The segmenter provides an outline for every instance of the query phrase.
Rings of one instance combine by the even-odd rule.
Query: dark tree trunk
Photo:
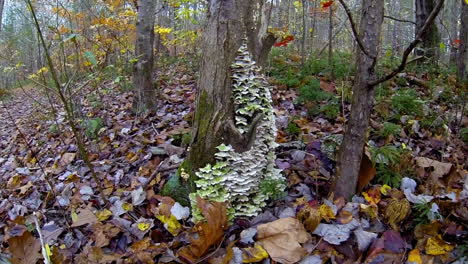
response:
[[[458,44],[454,40],[459,39],[458,32],[459,34],[458,23],[458,19],[460,12],[460,1],[453,1],[452,5],[451,3],[449,14],[450,18],[450,54],[449,63],[452,65],[456,65],[457,63]],[[461,1],[461,4],[463,4],[463,1]]]
[[[3,14],[4,4],[4,0],[0,0],[0,32],[2,29],[2,22]]]
[[[358,53],[357,60],[358,67],[353,90],[352,107],[350,116],[347,124],[343,142],[340,149],[339,158],[337,168],[337,175],[333,185],[335,196],[341,196],[348,198],[355,193],[356,189],[361,161],[366,140],[366,133],[373,104],[373,87],[368,83],[376,79],[375,67],[380,41],[384,10],[384,1],[378,0],[365,0],[363,2],[361,19],[359,31],[362,42],[365,49],[370,56],[365,55],[360,49]]]
[[[226,128],[227,120],[233,120],[234,113],[233,109],[231,79],[231,65],[241,44],[244,32],[241,16],[236,10],[241,10],[240,0],[211,0],[209,8],[207,25],[203,34],[203,56],[201,60],[200,77],[198,84],[197,105],[194,117],[194,126],[192,132],[192,140],[189,154],[182,167],[188,173],[193,176],[195,171],[209,163],[214,162],[214,154],[218,151],[216,147],[223,143],[229,144],[230,137],[229,132]]]
[[[135,88],[135,93],[133,105],[136,112],[140,112],[152,109],[155,103],[155,89],[153,85],[152,72],[153,72],[154,56],[153,48],[154,38],[155,8],[155,2],[152,0],[138,0],[137,4],[138,6],[138,16],[136,28],[137,34],[135,48],[135,55],[138,60],[135,64],[133,76],[133,81]]]
[[[434,22],[422,37],[422,44],[420,49],[416,49],[416,55],[421,56],[425,56],[432,63],[438,63],[438,53],[440,40],[440,36],[437,27],[437,26]],[[416,36],[420,31],[432,10],[434,9],[437,0],[415,0],[416,23],[415,30]]]
[[[461,22],[460,33],[460,42],[457,61],[457,76],[460,82],[465,83],[466,86],[468,82],[468,71],[467,67],[468,61],[468,3],[464,0],[462,0]]]

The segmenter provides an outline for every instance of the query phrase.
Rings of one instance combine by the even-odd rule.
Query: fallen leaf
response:
[[[327,242],[334,245],[339,245],[350,237],[350,232],[360,226],[359,222],[354,219],[350,223],[343,225],[337,224],[339,225],[325,224],[319,224],[317,229],[312,233],[322,237]]]
[[[164,226],[171,234],[175,236],[181,231],[182,227],[180,223],[179,223],[177,219],[174,215],[170,215],[169,217],[164,215],[159,215],[155,217],[164,224]]]
[[[77,214],[76,217],[76,221],[75,221],[72,213],[72,220],[73,222],[71,226],[74,227],[76,227],[89,224],[93,224],[98,222],[98,220],[91,210],[89,208],[85,208],[83,209],[79,209]]]
[[[418,249],[414,249],[410,251],[408,255],[408,259],[407,260],[408,264],[422,264],[422,260],[421,258],[420,251]]]
[[[452,167],[452,163],[445,163],[423,157],[417,157],[416,159],[415,157],[416,163],[417,165],[424,168],[432,167],[435,169],[432,173],[435,177],[439,178],[449,173]]]
[[[112,212],[110,210],[106,209],[99,211],[96,213],[96,217],[97,217],[99,221],[103,221],[107,220],[111,215],[112,217]]]
[[[12,238],[8,239],[9,250],[12,255],[11,263],[15,264],[28,264],[35,263],[42,256],[39,252],[41,248],[39,240],[32,236],[31,232],[24,232],[22,236],[10,237]]]
[[[300,221],[291,217],[284,218],[265,224],[259,225],[257,228],[258,233],[257,234],[258,240],[268,253],[273,260],[282,263],[286,263],[286,264],[298,262],[307,252],[300,244],[308,241],[311,237]]]
[[[381,194],[379,188],[373,188],[366,192],[364,192],[362,193],[365,199],[369,204],[374,205],[378,204],[380,202],[381,198]]]
[[[76,153],[64,153],[61,158],[59,162],[60,166],[65,167],[71,163],[75,158],[76,157]]]
[[[431,255],[443,255],[453,250],[454,246],[444,241],[441,237],[441,235],[437,235],[428,239],[426,244],[425,249],[426,254]]]
[[[394,253],[399,253],[403,252],[404,248],[406,247],[406,243],[401,236],[400,233],[393,230],[388,230],[383,233],[384,242],[384,247],[385,249]]]
[[[307,231],[312,232],[314,231],[319,224],[322,219],[322,218],[318,209],[317,208],[306,205],[303,209],[301,209],[297,215],[297,217],[303,224]]]
[[[359,193],[363,190],[365,186],[369,184],[371,180],[375,177],[376,173],[376,169],[373,165],[370,159],[366,153],[365,150],[362,156],[362,161],[361,161],[356,192]]]
[[[265,259],[269,256],[267,252],[259,243],[255,243],[254,247],[250,247],[242,249],[243,253],[243,263],[252,263],[259,262]]]
[[[330,207],[330,206],[324,204],[319,207],[319,211],[321,218],[322,218],[328,222],[332,219],[335,219],[335,215],[333,211]]]
[[[410,205],[409,201],[403,198],[404,199],[398,200],[392,200],[385,210],[385,217],[387,218],[388,222],[393,229],[398,231],[399,229],[398,225],[397,224],[406,218],[410,211]]]
[[[223,203],[215,202],[208,202],[198,196],[196,198],[197,205],[205,219],[206,220],[196,224],[192,230],[194,234],[190,238],[190,245],[181,248],[178,252],[179,257],[184,259],[190,263],[194,263],[208,252],[209,249],[214,245],[218,244],[222,239],[227,226],[227,211],[225,206]]]

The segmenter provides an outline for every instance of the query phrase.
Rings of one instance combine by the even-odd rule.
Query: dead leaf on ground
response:
[[[197,205],[200,209],[205,221],[197,223],[193,229],[194,233],[190,239],[191,244],[182,248],[178,252],[179,257],[182,258],[190,263],[194,263],[207,253],[211,247],[220,243],[224,235],[224,232],[228,225],[227,220],[227,212],[226,207],[223,203],[206,201],[198,196],[197,198]]]
[[[311,237],[300,221],[292,217],[288,217],[265,224],[259,225],[257,228],[258,231],[257,236],[259,241],[273,260],[282,263],[286,263],[286,264],[298,262],[307,252],[300,244],[308,241]]]
[[[418,157],[416,158],[415,158],[417,165],[424,168],[433,167],[434,171],[431,174],[437,178],[440,178],[445,175],[449,173],[452,167],[452,163],[447,163],[441,162],[427,158],[423,157]]]
[[[32,236],[31,232],[24,232],[22,236],[10,237],[12,238],[8,239],[9,250],[12,255],[11,263],[15,264],[28,264],[35,263],[42,256],[39,252],[41,248],[39,240]]]
[[[363,190],[365,186],[369,184],[371,180],[375,177],[376,173],[376,169],[373,165],[369,157],[366,153],[365,151],[364,151],[361,162],[358,181],[357,188],[357,193],[359,193]]]
[[[83,209],[79,209],[77,214],[76,221],[75,220],[73,216],[72,218],[73,222],[71,226],[74,227],[76,227],[88,224],[93,224],[98,222],[98,220],[97,218],[89,208],[85,208]]]

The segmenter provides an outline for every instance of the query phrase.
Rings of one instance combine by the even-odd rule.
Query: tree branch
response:
[[[353,34],[354,35],[360,49],[364,54],[371,58],[373,58],[376,56],[371,56],[366,50],[358,33],[356,27],[356,25],[352,16],[351,12],[349,8],[345,3],[344,0],[339,0],[340,3],[344,9],[348,17],[349,21],[350,22]]]
[[[441,10],[445,0],[439,0],[437,5],[431,12],[420,31],[418,33],[416,37],[405,50],[401,61],[400,65],[389,74],[380,79],[373,81],[368,83],[369,87],[373,87],[392,78],[402,71],[403,71],[406,66],[408,59],[409,55],[418,44],[422,41],[422,37],[430,27]]]
[[[396,21],[406,23],[417,24],[414,21],[406,20],[393,17],[388,15],[384,15],[384,18],[390,19]]]

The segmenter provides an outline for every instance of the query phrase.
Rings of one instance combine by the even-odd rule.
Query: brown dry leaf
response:
[[[398,231],[399,229],[397,224],[406,218],[408,214],[410,211],[410,205],[409,201],[405,199],[400,199],[402,200],[392,200],[388,206],[387,207],[385,213],[385,217],[387,218],[388,222],[393,229]]]
[[[365,186],[375,177],[376,173],[376,169],[373,165],[368,155],[364,152],[363,154],[361,163],[360,168],[358,181],[357,188],[357,193],[360,193]]]
[[[71,226],[73,227],[76,227],[88,224],[93,224],[98,222],[98,220],[97,218],[89,208],[85,208],[83,209],[79,209],[77,214],[77,218],[75,222],[74,220]]]
[[[75,158],[76,157],[76,153],[64,153],[61,158],[59,162],[60,166],[65,167],[71,163]]]
[[[122,257],[117,254],[108,254],[104,252],[101,248],[97,247],[89,247],[84,249],[82,253],[76,256],[73,263],[80,264],[85,264],[94,263],[98,264],[111,263],[114,261],[118,260]]]
[[[8,239],[9,250],[12,255],[12,259],[11,260],[12,264],[28,264],[35,263],[42,256],[39,252],[41,248],[39,240],[32,236],[31,232],[24,232],[22,236],[10,237],[12,238]]]
[[[328,82],[325,80],[321,79],[320,82],[320,88],[325,91],[332,93],[335,93],[336,89],[335,84],[334,82]]]
[[[338,213],[337,221],[342,224],[347,224],[351,222],[353,218],[353,217],[352,213],[346,210],[341,210],[339,214]]]
[[[142,240],[140,240],[132,244],[129,248],[130,252],[132,252],[133,256],[133,257],[137,259],[143,263],[154,263],[154,259],[157,255],[162,253],[167,250],[167,244],[163,243],[158,244],[154,244],[149,237],[147,237]]]
[[[300,210],[297,216],[299,220],[303,223],[304,227],[310,232],[313,232],[319,224],[322,219],[321,215],[318,209],[307,205],[301,210]]]
[[[300,221],[291,217],[287,218],[283,218],[266,224],[259,225],[257,228],[258,233],[257,234],[258,240],[268,253],[273,260],[282,263],[286,263],[286,264],[298,262],[307,252],[299,243],[304,243],[310,240],[311,236],[305,229]]]
[[[435,169],[432,173],[432,175],[438,178],[440,178],[445,175],[449,173],[452,167],[452,163],[445,163],[423,157],[417,157],[415,159],[418,166],[425,168],[429,167],[433,167]]]
[[[218,244],[223,238],[225,229],[227,228],[227,211],[225,206],[223,203],[206,201],[199,196],[195,199],[197,200],[197,205],[200,209],[205,221],[196,224],[193,229],[194,233],[190,240],[191,244],[182,248],[178,251],[178,255],[190,263],[194,263],[208,252],[211,247]]]
[[[111,239],[115,237],[120,231],[120,228],[117,227],[109,223],[105,224],[99,223],[95,223],[92,227],[95,244],[96,247],[103,247],[109,245]]]

